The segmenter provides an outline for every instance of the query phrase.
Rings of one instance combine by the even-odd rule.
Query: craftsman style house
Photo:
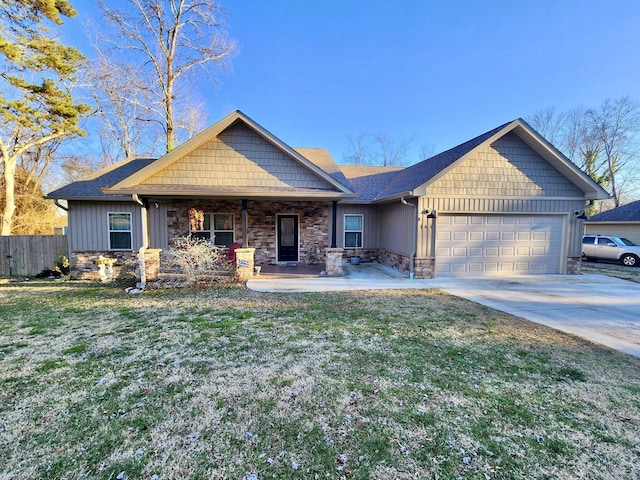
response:
[[[250,254],[255,265],[286,263],[324,263],[330,255],[346,259],[356,256],[365,262],[382,262],[418,279],[444,275],[493,275],[545,273],[571,274],[580,272],[584,204],[609,195],[521,119],[509,122],[447,151],[407,168],[386,167],[338,166],[325,149],[293,148],[238,110],[159,159],[133,159],[116,164],[86,180],[75,182],[50,193],[47,198],[67,201],[71,268],[75,278],[91,274],[96,256],[150,258],[169,246],[173,238],[193,234],[210,239],[215,245],[228,246],[235,242]]]

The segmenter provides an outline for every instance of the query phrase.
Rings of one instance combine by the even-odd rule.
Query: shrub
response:
[[[233,278],[234,266],[228,262],[225,252],[220,247],[209,246],[207,240],[190,236],[174,239],[171,246],[161,253],[161,263],[164,269],[177,273],[185,274],[187,284],[194,285],[201,283],[217,283],[223,281],[228,281]]]

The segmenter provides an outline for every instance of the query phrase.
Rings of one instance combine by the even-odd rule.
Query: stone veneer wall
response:
[[[380,250],[374,249],[363,249],[345,248],[343,253],[343,257],[345,260],[349,260],[353,257],[360,257],[361,261],[366,263],[375,262],[379,261],[378,260]]]
[[[70,278],[78,280],[92,280],[99,281],[100,277],[98,271],[98,265],[94,264],[100,255],[107,258],[116,258],[117,260],[113,267],[114,273],[114,278],[120,278],[136,268],[137,262],[137,251],[75,251],[70,253],[69,264],[70,262]]]
[[[379,250],[376,261],[382,264],[390,267],[404,274],[409,275],[410,273],[410,260],[409,256],[383,250]],[[414,263],[414,278],[422,279],[435,278],[435,258],[430,257],[428,258],[415,258]]]
[[[568,257],[567,262],[567,269],[566,273],[569,275],[581,275],[582,257]]]
[[[249,200],[247,204],[248,246],[255,249],[255,265],[276,264],[276,214],[299,215],[299,262],[305,264],[316,264],[324,262],[324,251],[329,244],[329,204],[325,202],[301,201],[257,201]],[[176,200],[168,209],[168,239],[189,235],[188,211],[192,206],[207,213],[234,213],[234,240],[242,245],[242,200]]]

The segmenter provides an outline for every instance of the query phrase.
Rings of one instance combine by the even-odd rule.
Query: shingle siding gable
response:
[[[187,185],[221,187],[289,187],[334,190],[334,187],[303,166],[296,160],[260,136],[244,124],[239,123],[230,127],[213,139],[140,183],[140,185]]]
[[[496,197],[515,197],[519,196],[538,197],[570,197],[583,198],[583,192],[534,151],[514,133],[508,133],[491,144],[477,150],[462,163],[454,168],[428,187],[428,195],[462,195]]]

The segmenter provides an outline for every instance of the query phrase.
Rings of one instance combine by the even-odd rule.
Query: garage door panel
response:
[[[564,221],[562,215],[441,215],[437,221],[436,275],[524,274],[559,273],[562,241],[562,233]]]

